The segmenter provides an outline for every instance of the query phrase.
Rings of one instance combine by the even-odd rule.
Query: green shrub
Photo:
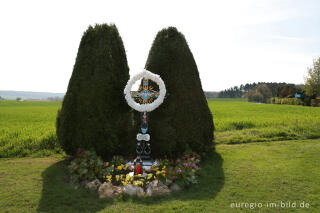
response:
[[[248,101],[251,102],[255,102],[262,103],[264,100],[263,96],[259,91],[253,90],[254,91],[249,91],[248,94]]]
[[[80,149],[78,149],[77,153],[74,157],[74,158],[70,156],[69,158],[67,159],[71,161],[69,166],[71,177],[71,182],[73,183],[77,183],[83,181],[91,181],[95,179],[99,179],[102,180],[103,178],[103,172],[104,164],[101,158],[97,156],[95,152],[93,151],[83,151]]]
[[[269,87],[265,84],[258,84],[256,87],[249,91],[247,95],[249,103],[250,102],[267,103],[269,102],[270,98],[271,96],[272,98],[272,93]]]
[[[303,105],[303,103],[301,99],[297,98],[282,98],[274,97],[276,98],[272,98],[275,100],[271,103],[278,104],[296,105]]]
[[[182,181],[184,185],[184,187],[188,188],[192,184],[197,184],[198,182],[197,178],[199,174],[200,170],[199,166],[200,162],[199,156],[192,154],[193,155],[186,154],[181,160],[179,159],[175,162],[177,163],[175,167],[169,169],[173,174],[170,175],[173,182],[177,182]]]
[[[320,101],[319,97],[316,99],[312,99],[311,102],[311,106],[316,107],[320,107]]]
[[[130,135],[132,131],[129,108],[123,96],[123,90],[129,78],[129,71],[124,47],[121,38],[115,25],[109,26],[105,24],[93,27],[89,27],[82,37],[72,75],[70,79],[67,91],[62,104],[62,107],[58,114],[56,125],[58,139],[67,154],[73,155],[78,148],[88,150],[93,149],[104,159],[109,159],[114,155],[128,155],[134,153],[135,147],[134,135]]]
[[[147,60],[145,68],[154,73],[159,74],[164,81],[167,89],[167,97],[162,105],[154,111],[150,112],[150,130],[152,150],[152,157],[162,157],[166,156],[175,158],[182,155],[186,149],[190,149],[200,154],[213,150],[213,134],[214,128],[212,115],[205,97],[202,87],[196,63],[186,41],[184,36],[173,27],[169,27],[160,31],[157,35],[154,41]]]

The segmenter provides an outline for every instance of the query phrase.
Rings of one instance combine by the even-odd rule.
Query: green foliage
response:
[[[157,157],[161,157],[166,156],[175,158],[182,155],[185,150],[188,147],[199,154],[213,150],[213,133],[214,129],[212,115],[210,111],[202,88],[196,63],[186,41],[184,36],[173,27],[169,27],[160,31],[155,38],[146,63],[146,69],[154,73],[159,74],[166,84],[167,92],[167,97],[159,108],[150,113],[150,120],[149,124],[150,130],[152,150],[152,156]]]
[[[257,90],[253,90],[249,92],[248,91],[247,98],[248,96],[248,101],[251,102],[263,103],[264,99],[263,95],[258,91]]]
[[[250,102],[256,102],[263,103],[267,103],[270,98],[272,97],[272,93],[269,87],[265,84],[258,84],[255,88],[249,91],[247,95],[249,103]]]
[[[320,56],[318,59],[314,60],[312,68],[308,68],[308,75],[306,78],[305,82],[305,86],[306,94],[309,96],[320,96]]]
[[[176,162],[175,166],[173,168],[169,168],[169,176],[173,183],[174,182],[183,182],[185,188],[189,188],[191,184],[197,184],[198,182],[198,177],[200,173],[200,160],[199,155],[193,154],[185,154],[182,159],[177,159]]]
[[[320,107],[320,96],[316,99],[312,99],[311,102],[311,106],[316,107]]]
[[[298,93],[302,93],[302,89],[293,84],[286,84],[282,85],[278,87],[278,91],[277,95],[279,98],[294,97],[294,93],[295,95],[298,91]]]
[[[103,176],[104,163],[100,157],[98,157],[94,151],[83,151],[79,149],[78,149],[77,153],[74,157],[70,157],[67,159],[71,160],[69,167],[70,168],[71,182],[76,183],[83,181],[91,181],[95,179],[99,179],[102,180]]]
[[[135,136],[129,134],[132,132],[129,108],[123,96],[123,90],[129,77],[129,71],[124,47],[116,26],[103,24],[88,28],[81,40],[74,68],[62,106],[57,117],[57,135],[62,147],[67,154],[75,154],[78,148],[87,150],[92,149],[96,151],[98,155],[105,159],[109,159],[114,155],[120,154],[127,155],[134,153],[135,145],[134,141],[129,140]]]
[[[303,105],[303,101],[302,103],[301,99],[297,98],[280,98],[274,97],[276,98],[271,98],[270,101],[271,103],[276,104],[281,104],[296,105]]]

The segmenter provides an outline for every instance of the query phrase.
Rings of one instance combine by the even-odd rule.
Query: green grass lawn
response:
[[[158,197],[141,199],[123,196],[114,200],[104,199],[99,199],[96,194],[87,192],[83,189],[74,190],[68,183],[66,166],[60,157],[0,159],[0,212],[50,212],[54,213],[67,212],[191,212],[313,212],[320,213],[320,140],[289,141],[241,144],[233,145],[218,145],[216,154],[211,158],[203,162],[200,183],[187,190],[175,193],[167,197]],[[299,204],[304,201],[309,204],[310,208],[280,208],[281,201]],[[251,210],[245,207],[239,208],[231,208],[232,203],[250,203],[264,206],[260,208],[256,207]],[[278,207],[265,207],[272,202]]]
[[[61,102],[30,102],[0,101],[0,212],[112,212],[290,212],[320,212],[320,139],[313,138],[320,138],[320,108],[296,106],[247,103],[245,99],[210,99],[208,103],[213,115],[216,129],[215,134],[217,145],[215,155],[203,162],[200,183],[187,190],[175,193],[167,197],[159,197],[140,199],[133,197],[121,196],[112,201],[108,199],[99,199],[96,194],[88,192],[82,188],[75,190],[68,182],[67,166],[63,160],[63,153],[57,144],[57,138],[55,134],[55,121],[57,110],[61,106]],[[299,204],[303,202],[310,204],[310,208],[281,208],[281,201],[288,204],[288,202]],[[250,210],[250,205],[257,205]],[[26,157],[24,158],[7,158],[9,157]],[[240,209],[231,205],[237,206],[242,205]],[[298,117],[298,126],[295,125]]]
[[[244,143],[251,142],[272,141],[287,140],[320,138],[320,107],[310,107],[287,105],[265,104],[250,103],[243,99],[210,99],[208,103],[213,115],[216,130],[215,133],[215,141],[218,143]],[[298,124],[295,123],[297,118]]]

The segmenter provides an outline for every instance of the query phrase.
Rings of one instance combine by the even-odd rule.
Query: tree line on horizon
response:
[[[308,68],[308,75],[305,79],[305,84],[293,84],[282,82],[283,83],[271,82],[263,82],[242,84],[239,86],[235,86],[219,92],[217,95],[218,98],[248,98],[248,101],[253,102],[269,103],[290,104],[296,104],[310,106],[320,106],[320,57],[313,61],[313,66],[310,68]]]
[[[242,84],[239,86],[235,86],[224,90],[219,92],[217,97],[222,98],[246,98],[248,93],[253,90],[258,88],[259,87],[263,87],[260,85],[264,85],[267,86],[270,91],[272,97],[285,97],[296,94],[294,93],[299,93],[299,94],[303,92],[303,85],[298,85],[282,82],[281,83],[275,82],[253,82],[255,83],[250,83]]]

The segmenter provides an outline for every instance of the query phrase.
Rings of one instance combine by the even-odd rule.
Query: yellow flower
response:
[[[167,167],[165,166],[164,165],[162,169],[165,169]]]
[[[151,179],[153,176],[152,172],[151,174],[150,172],[147,176],[147,179]]]
[[[152,171],[157,171],[158,169],[156,166],[152,165]]]
[[[156,175],[160,175],[161,173],[161,171],[157,171],[156,174]]]
[[[143,182],[138,180],[139,181],[135,181],[134,180],[133,185],[138,186],[142,186],[143,184]]]
[[[117,182],[118,181],[119,181],[120,176],[118,175],[115,176]]]
[[[107,177],[107,181],[110,182],[112,181],[112,176],[110,175],[108,176]]]
[[[122,170],[124,166],[123,164],[122,164],[118,166],[117,169],[118,170]]]
[[[125,171],[128,167],[126,164],[124,167],[124,169]]]

